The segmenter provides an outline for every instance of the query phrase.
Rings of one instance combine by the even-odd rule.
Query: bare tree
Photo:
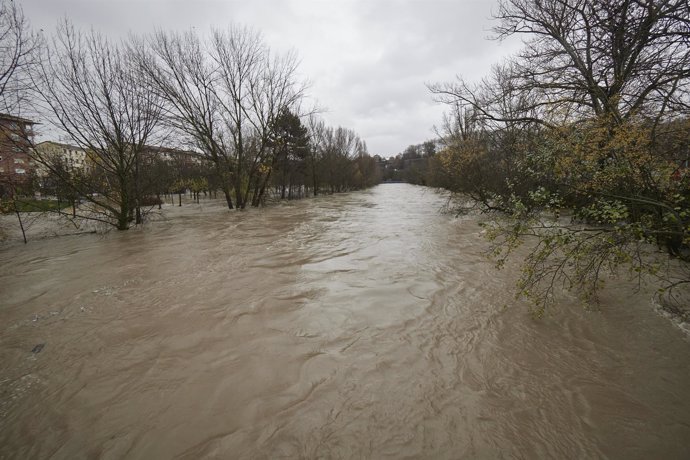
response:
[[[223,108],[222,112],[227,129],[230,135],[234,166],[233,183],[237,207],[242,209],[245,205],[242,181],[247,179],[248,156],[250,153],[247,148],[252,136],[260,137],[256,131],[261,129],[261,105],[264,101],[259,97],[262,74],[267,64],[267,49],[258,33],[248,28],[232,27],[226,32],[214,31],[212,36],[210,57],[218,70],[220,87],[219,100]],[[260,156],[257,151],[253,157]]]
[[[252,183],[260,165],[271,167],[274,162],[266,158],[277,151],[270,148],[275,134],[275,122],[286,111],[299,112],[299,103],[304,96],[305,84],[297,80],[297,70],[298,62],[294,53],[273,57],[259,34],[247,28],[233,27],[226,32],[215,31],[213,35],[213,46],[212,57],[220,71],[223,93],[222,101],[224,106],[227,125],[232,136],[236,168],[234,182],[237,205],[242,208],[247,204]],[[247,148],[248,144],[253,147],[253,151]]]
[[[248,28],[234,26],[225,31],[213,31],[208,41],[191,31],[183,34],[159,32],[144,41],[133,41],[132,48],[136,53],[140,69],[146,74],[153,89],[167,101],[166,117],[175,128],[186,135],[189,140],[216,168],[229,208],[244,208],[249,201],[250,192],[256,189],[256,179],[261,167],[271,163],[265,159],[272,153],[270,148],[274,122],[283,109],[296,109],[304,93],[304,86],[296,79],[297,61],[293,54],[273,57],[259,34]]]
[[[312,115],[308,117],[307,124],[310,140],[311,140],[307,154],[308,172],[314,196],[317,196],[320,192],[320,188],[322,176],[321,165],[321,161],[323,154],[323,141],[327,128],[324,121]]]
[[[496,17],[501,23],[495,28],[498,38],[519,35],[526,35],[525,49],[502,67],[503,82],[493,85],[495,98],[503,97],[500,89],[508,89],[522,100],[523,113],[514,114],[509,120],[552,124],[591,116],[608,117],[617,125],[634,116],[644,115],[660,120],[669,112],[687,111],[690,81],[690,3],[685,0],[501,0]],[[477,87],[459,79],[456,83],[431,85],[431,90],[445,100],[459,101],[470,105],[487,118],[503,120],[489,109],[494,100],[477,96]]]
[[[94,31],[83,35],[66,21],[60,24],[43,60],[34,75],[36,90],[50,122],[79,146],[86,150],[91,174],[80,181],[64,180],[80,196],[93,204],[89,217],[107,222],[120,230],[127,230],[135,212],[137,223],[141,222],[141,193],[139,181],[141,156],[147,144],[151,141],[161,117],[161,104],[155,92],[150,91],[121,46],[112,43]],[[60,174],[49,158],[42,158],[38,152],[36,158],[55,174]]]
[[[32,65],[36,63],[37,54],[41,41],[39,36],[32,32],[20,6],[12,0],[0,0],[0,105],[0,110],[8,113],[16,111],[30,82],[27,72]]]
[[[228,133],[221,113],[222,107],[219,98],[218,75],[208,58],[208,53],[205,45],[198,35],[192,32],[181,34],[159,31],[145,40],[131,39],[129,48],[136,60],[138,69],[150,84],[150,89],[165,101],[164,117],[167,123],[186,138],[185,142],[191,147],[201,151],[204,157],[213,164],[230,210],[234,208],[230,186],[232,163]]]
[[[315,134],[314,141],[318,154],[319,169],[321,173],[319,182],[330,189],[331,193],[343,192],[356,188],[353,172],[354,161],[357,157],[366,153],[366,145],[353,130],[341,127],[334,128],[330,127],[320,127],[316,125],[318,130]]]
[[[529,34],[530,38],[515,70],[515,76],[519,87],[536,89],[552,102],[574,103],[587,108],[595,115],[611,117],[617,123],[645,112],[658,116],[682,102],[682,94],[686,93],[690,71],[690,50],[688,45],[690,22],[690,4],[685,0],[566,0],[503,0],[500,5],[497,17],[502,23],[495,29],[500,37],[516,34]]]

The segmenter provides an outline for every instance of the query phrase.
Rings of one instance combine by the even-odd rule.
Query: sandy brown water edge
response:
[[[496,271],[484,255],[486,244],[473,217],[455,218],[438,212],[445,200],[438,194],[405,184],[386,184],[367,191],[303,201],[239,214],[207,208],[154,223],[139,231],[67,236],[0,248],[0,458],[689,458],[690,438],[690,345],[684,335],[649,307],[649,297],[621,283],[604,292],[601,310],[589,313],[566,295],[557,310],[538,322],[512,297],[513,270]]]

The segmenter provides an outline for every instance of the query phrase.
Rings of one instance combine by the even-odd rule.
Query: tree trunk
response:
[[[236,178],[234,187],[235,189],[235,197],[236,205],[237,209],[243,209],[245,208],[245,204],[243,201],[242,196],[241,183],[241,179],[238,174],[238,177]]]
[[[129,194],[129,185],[126,174],[118,171],[118,179],[120,190],[120,196],[119,211],[116,216],[117,222],[116,228],[119,230],[127,230],[132,219],[131,218],[132,209]]]
[[[130,222],[129,215],[130,210],[129,207],[129,198],[125,195],[121,197],[120,210],[117,216],[117,230],[127,230],[129,227],[129,220]]]
[[[135,211],[136,217],[135,224],[138,225],[142,224],[143,222],[141,210],[141,192],[139,168],[140,158],[139,152],[136,152],[135,161],[135,169],[134,171],[135,175],[134,179],[135,191]]]
[[[271,167],[266,174],[259,191],[258,196],[255,196],[252,205],[254,207],[258,207],[263,201],[266,187],[270,179],[273,169],[273,165],[276,161],[273,161]]]
[[[234,209],[231,193],[229,186],[225,183],[222,186],[222,190],[225,197],[228,208],[229,209]]]
[[[23,224],[20,213],[16,205],[16,201],[12,204],[14,204],[14,208],[20,227],[22,234],[24,244],[27,244],[27,240],[24,227]]]
[[[312,168],[312,172],[313,192],[313,196],[317,196],[318,194],[318,178],[316,172],[316,162],[314,158],[312,156],[312,165],[311,163]]]

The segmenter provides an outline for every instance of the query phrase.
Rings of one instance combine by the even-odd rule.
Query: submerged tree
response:
[[[142,154],[154,135],[161,118],[161,103],[156,93],[151,91],[125,50],[94,31],[84,34],[65,21],[59,26],[55,35],[34,75],[37,94],[49,114],[50,122],[86,152],[90,174],[77,181],[63,176],[63,183],[72,188],[76,194],[94,205],[88,217],[103,221],[125,231],[136,214],[137,223],[141,222],[141,204],[140,171]],[[60,177],[62,170],[55,167],[50,158],[44,158],[38,151],[35,156],[51,173]]]
[[[298,112],[300,103],[305,91],[305,84],[297,80],[297,60],[294,53],[274,56],[266,46],[259,34],[247,28],[233,27],[226,32],[215,31],[213,37],[212,58],[219,68],[222,92],[221,100],[232,141],[235,165],[234,178],[234,188],[238,207],[244,208],[249,201],[249,195],[253,188],[259,166],[266,163],[265,159],[272,154],[271,143],[274,138],[278,118],[287,111]]]
[[[304,85],[297,80],[297,61],[294,55],[273,56],[258,33],[248,28],[234,26],[225,31],[214,31],[209,39],[192,32],[181,34],[159,32],[144,41],[134,42],[132,46],[141,72],[146,75],[153,91],[166,101],[166,119],[176,130],[185,134],[190,145],[202,152],[206,159],[214,164],[229,208],[244,208],[250,201],[250,194],[255,190],[271,152],[271,142],[276,118],[285,110],[296,110],[303,95]]]
[[[197,35],[191,32],[176,34],[160,31],[146,40],[135,40],[131,42],[132,55],[136,57],[137,68],[150,84],[150,90],[156,93],[165,103],[165,120],[172,128],[186,136],[186,143],[191,147],[199,150],[214,166],[229,208],[234,208],[230,186],[232,163],[228,137],[221,112],[222,108],[218,96],[218,83],[214,68],[210,65],[204,45]]]

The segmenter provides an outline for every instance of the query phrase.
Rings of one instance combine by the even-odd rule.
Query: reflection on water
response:
[[[588,313],[566,297],[560,310],[537,322],[512,297],[512,270],[496,271],[483,255],[486,244],[475,221],[438,213],[445,200],[430,190],[392,183],[363,192],[314,199],[248,212],[211,211],[152,225],[147,230],[46,240],[0,250],[0,458],[197,458],[201,457],[474,458],[689,458],[690,436],[690,345],[677,330],[650,310],[648,295],[633,295],[624,285],[605,293],[602,310]],[[36,344],[46,344],[40,352],[31,353]]]

